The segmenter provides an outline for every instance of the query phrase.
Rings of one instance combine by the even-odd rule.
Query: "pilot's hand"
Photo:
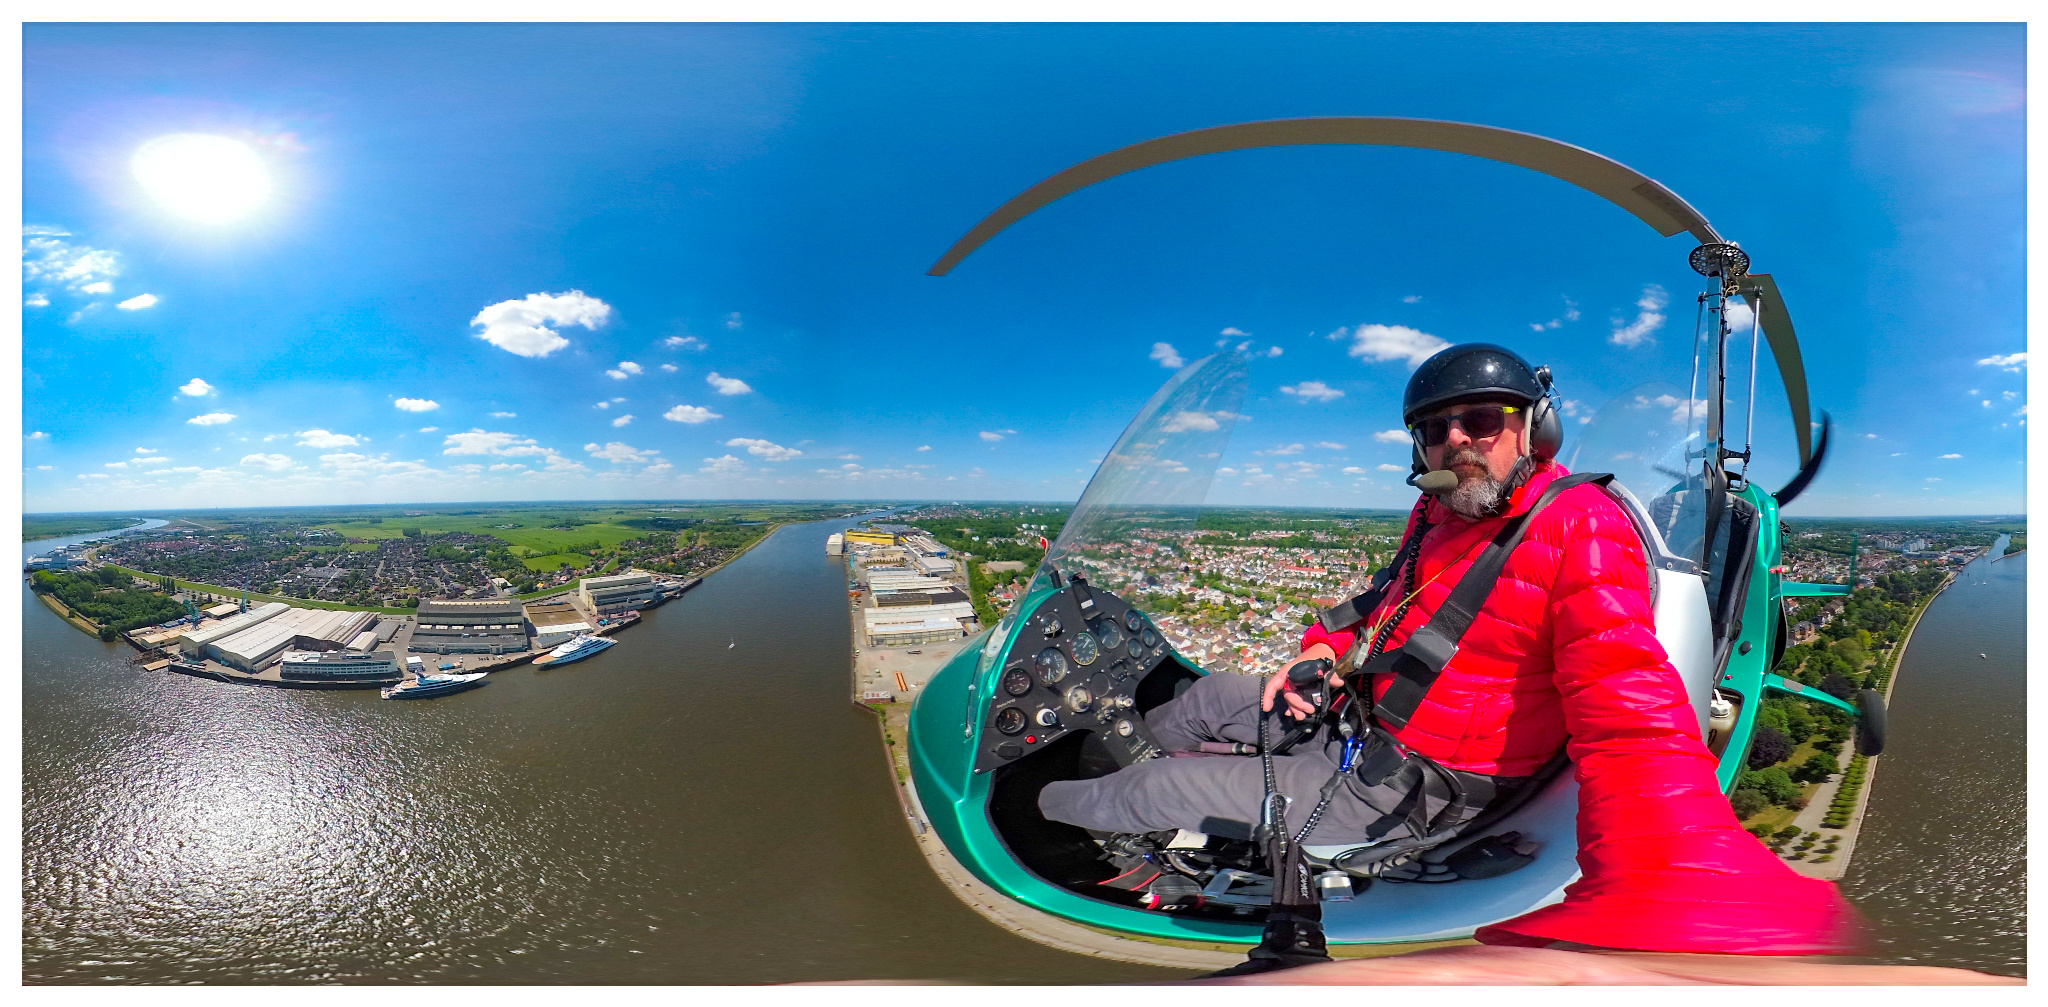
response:
[[[1284,697],[1286,703],[1285,712],[1296,719],[1305,719],[1316,712],[1315,706],[1302,697],[1290,681],[1288,671],[1303,662],[1321,659],[1335,663],[1337,655],[1327,644],[1317,643],[1305,649],[1297,659],[1269,678],[1264,688],[1261,705],[1262,711],[1269,712],[1275,709],[1276,697]],[[1342,677],[1332,670],[1327,677],[1333,688],[1342,684]]]

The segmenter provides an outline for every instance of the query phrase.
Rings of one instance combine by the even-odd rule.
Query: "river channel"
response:
[[[1145,981],[1187,974],[1054,951],[999,930],[951,896],[917,853],[893,793],[872,716],[848,704],[850,646],[842,569],[823,549],[839,522],[788,526],[680,599],[652,612],[602,656],[551,672],[523,667],[494,675],[487,687],[433,702],[385,703],[373,692],[310,692],[244,687],[138,670],[127,647],[91,640],[23,591],[23,969],[27,983],[757,983],[871,977],[1038,983]],[[1876,780],[1871,816],[1844,889],[1878,924],[1883,961],[1960,965],[2016,975],[2024,968],[2024,558],[1974,564],[1922,620],[1894,693],[1892,747]]]

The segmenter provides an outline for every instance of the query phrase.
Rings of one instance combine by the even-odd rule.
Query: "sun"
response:
[[[187,219],[208,224],[227,224],[250,214],[269,197],[271,185],[269,171],[262,158],[248,144],[226,137],[208,134],[184,133],[157,137],[146,142],[134,153],[130,166],[144,189],[169,211]]]

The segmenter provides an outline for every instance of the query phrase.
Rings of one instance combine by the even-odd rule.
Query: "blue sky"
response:
[[[1213,500],[1388,507],[1409,502],[1397,399],[1417,355],[1440,342],[1501,341],[1554,368],[1574,423],[1647,382],[1687,383],[1696,292],[1687,237],[1663,238],[1610,204],[1549,177],[1456,155],[1379,148],[1309,147],[1224,154],[1147,169],[1073,195],[1009,229],[944,279],[923,274],[955,238],[1009,197],[1068,165],[1141,140],[1206,126],[1303,115],[1388,115],[1467,121],[1539,133],[1609,155],[1676,190],[1779,280],[1802,335],[1815,405],[1836,419],[1837,452],[1792,515],[2007,513],[2024,511],[2024,32],[2018,26],[594,26],[24,26],[23,479],[27,511],[535,499],[836,498],[1068,500],[1175,360],[1249,343],[1254,384]],[[144,144],[177,133],[231,137],[256,152],[264,179],[223,187],[256,207],[228,224],[181,218],[132,169]],[[1757,407],[1758,482],[1779,486],[1795,467],[1782,390],[1766,364]]]

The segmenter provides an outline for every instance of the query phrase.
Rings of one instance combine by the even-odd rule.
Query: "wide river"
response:
[[[1155,980],[1186,974],[1062,953],[1007,934],[954,899],[919,857],[894,797],[872,717],[848,703],[850,645],[842,569],[823,543],[843,522],[789,526],[679,600],[653,611],[604,655],[551,672],[524,667],[495,675],[486,688],[431,702],[385,703],[373,692],[304,692],[234,686],[136,669],[132,650],[81,635],[24,592],[23,760],[24,978],[29,983],[753,983],[873,977],[1057,983]],[[1956,964],[2019,975],[2022,965],[2024,559],[1975,565],[1923,620],[1895,693],[1891,752],[1877,778],[1872,817],[1845,888],[1879,925],[1884,961]]]

